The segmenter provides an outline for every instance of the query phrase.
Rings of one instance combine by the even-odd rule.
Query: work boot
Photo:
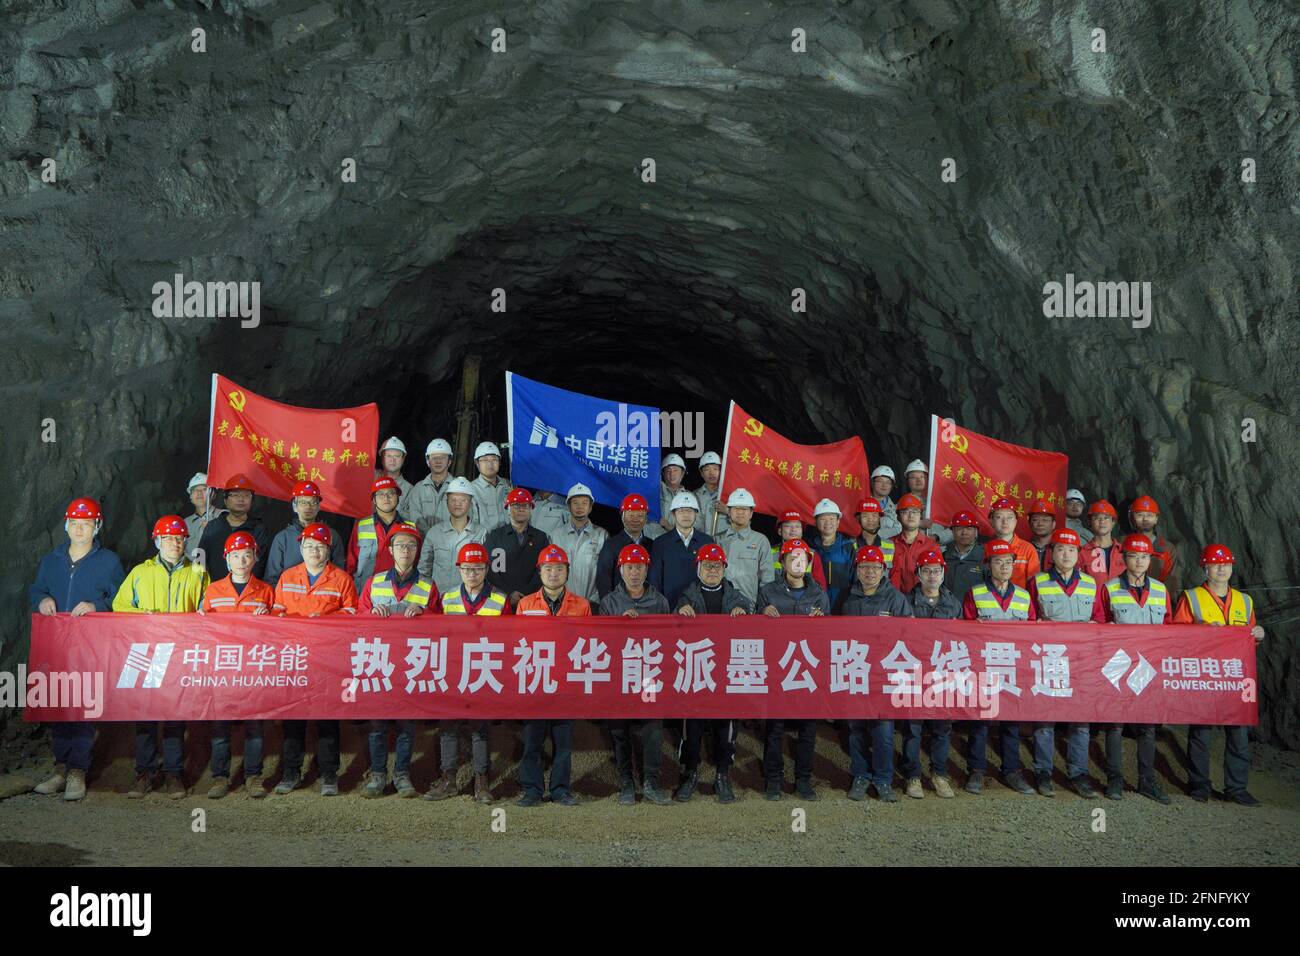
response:
[[[273,793],[280,794],[287,794],[300,787],[302,783],[301,771],[289,771],[285,770],[281,780],[274,789]]]
[[[328,774],[322,773],[320,780],[320,795],[324,797],[337,796],[339,792],[338,786],[337,775],[332,773]]]
[[[671,804],[673,798],[666,792],[659,789],[657,781],[653,780],[647,780],[643,788],[643,798],[656,805],[662,806]]]
[[[918,799],[922,799],[924,795],[922,781],[918,776],[908,779],[905,792],[909,798]]]
[[[215,779],[207,794],[207,799],[220,799],[226,796],[229,792],[229,782],[227,778],[221,777]]]
[[[809,801],[814,801],[818,799],[818,795],[810,779],[804,778],[796,779],[796,791],[800,798]]]
[[[1241,790],[1230,793],[1225,793],[1224,799],[1242,806],[1251,807],[1260,806],[1260,801],[1246,790]],[[1167,797],[1161,802],[1168,803]]]
[[[526,793],[517,801],[517,806],[522,807],[534,807],[543,803],[540,794]],[[431,799],[427,793],[424,799]]]
[[[870,782],[869,778],[861,776],[853,778],[852,783],[847,795],[850,800],[860,801],[866,799]]]
[[[67,781],[66,766],[61,764],[56,766],[53,775],[34,787],[34,792],[44,795],[50,795],[63,792]]]
[[[571,792],[565,792],[561,797],[551,797],[553,803],[563,806],[576,806],[579,802],[578,798]]]
[[[882,802],[898,802],[899,798],[890,784],[876,785],[877,797]]]
[[[635,784],[631,777],[620,778],[619,786],[618,803],[626,806],[635,805]]]
[[[386,787],[386,774],[375,772],[368,773],[368,779],[362,790],[362,797],[369,799],[377,798],[382,796]]]
[[[720,803],[729,804],[735,802],[735,796],[729,776],[726,772],[718,772],[715,779],[714,790],[716,798]]]
[[[425,799],[432,800],[443,800],[456,794],[456,785],[455,780],[456,770],[443,770],[441,776],[425,795]]]
[[[955,797],[949,778],[942,776],[935,776],[932,781],[935,791],[939,797],[949,799]]]
[[[1208,801],[1210,796],[1210,790],[1207,788],[1195,788],[1189,790],[1189,797],[1193,800],[1199,803],[1204,803]]]
[[[66,779],[66,784],[63,797],[64,801],[77,801],[82,799],[86,794],[85,770],[73,769],[68,771]]]
[[[1021,771],[1017,770],[1004,775],[1003,781],[1006,786],[1020,793],[1028,795],[1032,795],[1035,791],[1024,778]]]
[[[480,773],[476,772],[474,775],[474,794],[473,798],[475,802],[486,805],[491,804],[494,800],[490,785],[490,778],[487,772]]]
[[[250,798],[257,799],[263,799],[267,794],[264,785],[264,779],[262,774],[254,774],[246,777],[244,786],[247,794]]]
[[[1055,793],[1054,785],[1049,774],[1043,774],[1038,777],[1037,788],[1039,794],[1046,797],[1054,797]]]
[[[969,776],[964,788],[966,792],[973,794],[981,794],[984,786],[985,774],[983,771],[972,771]]]
[[[1169,805],[1171,800],[1156,783],[1152,782],[1140,784],[1138,791],[1139,795],[1147,797],[1163,805]]]
[[[393,782],[399,798],[413,798],[419,794],[412,782],[408,773],[394,773]]]
[[[1090,799],[1096,797],[1096,791],[1090,778],[1086,775],[1082,775],[1071,779],[1071,785],[1077,794],[1086,799]]]
[[[170,799],[175,800],[184,799],[187,795],[187,790],[180,775],[174,774],[166,774],[164,784],[164,792]]]
[[[152,791],[154,787],[154,773],[138,773],[130,789],[125,796],[130,799],[140,799]]]
[[[691,800],[698,785],[698,771],[691,771],[681,782],[674,797],[677,802],[687,802]]]
[[[1105,791],[1105,795],[1107,799],[1119,801],[1123,799],[1123,779],[1118,777],[1109,779]]]
[[[765,799],[771,801],[778,801],[782,799],[782,794],[781,781],[773,780],[767,782],[765,790]]]

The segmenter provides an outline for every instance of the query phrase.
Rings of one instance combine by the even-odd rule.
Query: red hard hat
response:
[[[885,564],[884,550],[877,546],[864,546],[857,551],[854,562],[855,566],[865,563],[876,563]]]
[[[896,507],[896,511],[901,511],[910,508],[920,510],[924,510],[924,504],[918,496],[910,493],[906,493],[899,498]]]
[[[1056,513],[1053,505],[1045,499],[1037,499],[1028,507],[1028,514],[1043,514],[1051,516],[1055,516]]]
[[[633,543],[625,546],[621,550],[617,558],[617,565],[621,567],[626,564],[650,564],[650,556],[644,547],[638,544]]]
[[[873,497],[868,497],[861,500],[857,508],[856,514],[869,513],[883,514],[883,509],[879,501]]]
[[[255,493],[255,490],[251,482],[246,476],[241,473],[237,473],[228,480],[224,489],[226,493],[239,490]]]
[[[1213,564],[1235,564],[1233,553],[1229,548],[1220,544],[1209,544],[1202,550],[1201,561],[1202,566]]]
[[[1106,500],[1102,499],[1094,502],[1090,505],[1087,511],[1089,515],[1101,514],[1110,516],[1114,519],[1118,518],[1117,512],[1113,505]]]
[[[313,496],[321,499],[323,496],[319,487],[315,482],[303,480],[295,483],[293,487],[291,497],[306,496]]]
[[[563,564],[567,566],[569,563],[569,558],[565,550],[557,545],[551,544],[543,548],[538,557],[537,562],[537,566],[539,567],[545,564]]]
[[[640,510],[648,511],[648,504],[645,498],[638,494],[629,494],[624,498],[620,507],[621,512]]]
[[[1152,554],[1154,553],[1152,545],[1150,541],[1145,535],[1139,534],[1129,534],[1123,540],[1121,547],[1122,553],[1131,553]]]
[[[727,561],[725,552],[718,544],[708,544],[701,547],[696,555],[696,563],[698,564],[706,561],[715,562],[720,562],[726,565]],[[785,549],[783,546],[782,552],[784,555]]]
[[[65,520],[75,519],[102,520],[102,513],[98,502],[91,498],[77,498],[70,503],[65,511]]]
[[[313,522],[305,527],[300,533],[297,540],[302,541],[308,538],[320,542],[329,547],[332,542],[332,535],[331,530],[328,525],[320,522]]]
[[[968,511],[959,511],[953,517],[951,523],[951,527],[966,527],[979,528],[978,520],[975,515]]]
[[[1010,510],[1015,511],[1016,503],[1011,499],[1007,497],[999,497],[991,505],[989,511],[989,517],[991,518],[993,514],[999,510]]]
[[[917,562],[918,567],[935,565],[943,567],[947,566],[941,553],[937,550],[930,550],[921,555]]]
[[[154,524],[151,536],[155,538],[166,536],[177,536],[184,537],[188,536],[188,529],[183,519],[179,516],[174,514],[161,517]]]
[[[778,525],[791,521],[797,521],[802,525],[804,522],[800,513],[795,510],[786,510],[780,517],[777,523]]]
[[[223,554],[228,557],[233,551],[251,549],[255,554],[259,551],[255,537],[247,531],[236,531],[227,537],[224,545]]]
[[[456,561],[457,565],[464,564],[487,564],[490,558],[484,546],[479,543],[470,542],[462,545],[458,552]]]
[[[533,505],[534,501],[531,492],[524,488],[517,487],[511,490],[506,497],[506,505],[522,504]]]
[[[387,475],[381,475],[373,480],[370,493],[372,496],[381,491],[386,490],[391,490],[396,492],[400,498],[401,493],[401,489],[395,480]]]
[[[1147,495],[1142,495],[1135,499],[1132,503],[1129,509],[1130,513],[1139,512],[1147,512],[1159,514],[1159,509],[1155,500],[1151,497]]]
[[[805,552],[810,560],[812,557],[812,550],[802,539],[796,538],[785,541],[782,545],[780,551],[780,558],[784,558],[787,555],[797,550],[801,550]]]
[[[985,546],[985,556],[986,560],[996,556],[1009,555],[1014,556],[1014,550],[1008,542],[1000,539],[995,539],[988,542]]]
[[[1050,541],[1052,545],[1072,545],[1080,548],[1082,543],[1079,535],[1071,529],[1067,528],[1061,528],[1054,531],[1051,536]]]
[[[390,529],[388,539],[390,544],[395,537],[399,534],[406,534],[414,537],[418,548],[422,543],[422,535],[414,523],[409,521],[404,521]]]

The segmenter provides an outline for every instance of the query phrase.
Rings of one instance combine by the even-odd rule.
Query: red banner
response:
[[[246,475],[259,495],[288,500],[295,482],[309,479],[321,485],[323,511],[364,518],[372,512],[370,488],[375,473],[379,423],[377,404],[339,409],[308,409],[280,403],[249,392],[223,376],[214,374],[210,416],[209,485],[221,489],[234,474]]]
[[[968,509],[977,515],[981,536],[992,537],[993,531],[987,517],[992,501],[1004,496],[1016,502],[1017,534],[1026,541],[1032,537],[1027,524],[1027,509],[1033,500],[1047,500],[1057,511],[1059,527],[1065,523],[1064,498],[1067,488],[1068,456],[1015,445],[990,438],[957,426],[951,420],[932,415],[932,432],[930,444],[930,477],[927,493],[927,515],[947,526],[955,512]]]
[[[721,498],[724,502],[731,491],[744,487],[754,496],[758,512],[775,516],[789,509],[799,509],[808,523],[812,524],[812,512],[817,502],[826,497],[835,501],[842,511],[840,531],[855,536],[861,531],[855,517],[859,502],[870,489],[867,455],[859,437],[822,445],[800,445],[788,440],[764,424],[749,416],[735,402],[731,401],[721,477]]]
[[[1131,626],[1053,623],[993,623],[884,617],[840,618],[699,617],[481,618],[459,616],[282,618],[247,615],[34,615],[25,720],[179,720],[319,718],[519,719],[524,718],[861,718],[1234,724],[1256,724],[1255,644],[1246,628],[1191,625]],[[59,686],[59,674],[100,675],[99,709],[82,700],[33,699],[30,682],[38,671],[47,689]]]

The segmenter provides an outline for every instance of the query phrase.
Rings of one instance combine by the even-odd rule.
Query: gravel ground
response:
[[[341,796],[319,798],[309,764],[308,789],[255,802],[240,791],[220,801],[207,800],[206,731],[196,730],[188,770],[194,796],[176,802],[156,793],[139,802],[125,799],[133,775],[129,730],[116,726],[101,733],[87,798],[77,805],[27,792],[52,766],[47,748],[25,730],[6,741],[0,794],[18,793],[0,802],[0,865],[436,865],[440,864],[761,865],[1295,865],[1300,859],[1300,754],[1255,744],[1250,789],[1265,805],[1251,810],[1215,800],[1201,806],[1183,795],[1185,728],[1163,729],[1156,763],[1174,803],[1164,808],[1129,791],[1122,802],[1082,799],[1064,788],[1063,756],[1057,752],[1057,797],[1022,796],[993,781],[981,795],[939,799],[927,783],[924,800],[850,802],[843,794],[849,783],[843,730],[822,724],[814,773],[820,800],[802,801],[788,787],[781,803],[767,802],[760,794],[760,742],[749,727],[739,737],[736,804],[719,805],[707,784],[690,804],[618,806],[607,737],[599,726],[581,722],[575,730],[574,786],[583,803],[576,807],[518,808],[516,770],[520,747],[514,723],[494,726],[494,788],[498,801],[486,808],[465,795],[437,803],[388,796],[368,801],[359,796],[365,762],[356,758],[365,741],[360,729],[345,725]],[[422,791],[437,773],[437,733],[429,726],[418,737],[413,775]],[[957,785],[965,780],[964,734],[957,734],[952,764]],[[268,780],[277,780],[278,732],[268,738]],[[678,771],[665,746],[665,780],[675,784]],[[1101,779],[1099,735],[1092,748],[1094,778]],[[1217,736],[1213,768],[1221,773],[1222,735]],[[1134,780],[1132,741],[1128,741],[1127,779]],[[198,809],[204,810],[206,828],[196,833]],[[237,731],[235,783],[241,782]],[[461,767],[461,786],[470,783],[469,767]],[[1094,815],[1104,810],[1104,833]]]

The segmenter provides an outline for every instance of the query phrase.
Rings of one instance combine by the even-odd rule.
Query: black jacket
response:
[[[919,618],[950,619],[962,619],[962,601],[955,596],[945,585],[940,585],[940,592],[936,602],[932,604],[924,597],[921,586],[917,585],[911,594],[912,616]]]
[[[950,544],[942,553],[947,566],[945,577],[945,584],[959,602],[963,601],[968,592],[976,585],[982,583],[984,575],[984,550],[982,544],[976,542],[969,553],[964,559],[958,555],[955,544]]]
[[[788,586],[784,574],[778,574],[776,580],[763,585],[760,589],[756,606],[760,614],[769,605],[774,606],[781,615],[808,616],[814,607],[819,607],[824,614],[830,614],[829,600],[825,590],[807,574],[804,578],[804,587],[800,589],[793,589]]]
[[[488,584],[510,595],[515,592],[526,595],[541,589],[541,580],[537,565],[537,559],[541,552],[550,542],[548,534],[530,525],[526,528],[524,544],[520,545],[514,527],[508,523],[489,531],[483,544],[489,556]]]
[[[843,599],[837,613],[844,616],[879,616],[884,615],[904,617],[913,617],[911,603],[907,596],[894,587],[887,576],[884,576],[873,595],[866,595],[861,582],[856,580],[852,588]]]
[[[599,595],[602,599],[621,582],[617,565],[617,558],[622,549],[628,545],[635,543],[624,528],[619,533],[608,538],[599,555],[596,577],[596,585]],[[653,542],[643,534],[639,543],[650,553]]]
[[[746,613],[753,613],[754,607],[747,597],[729,581],[724,578],[722,585],[722,605],[724,614],[729,614],[737,607],[743,608]],[[685,588],[677,601],[675,611],[686,605],[690,605],[698,615],[707,613],[701,584],[698,579]]]
[[[223,513],[211,521],[207,526],[197,546],[204,551],[206,568],[212,581],[220,580],[229,574],[225,559],[224,548],[227,538],[236,531],[245,531],[252,534],[258,546],[258,556],[252,572],[254,577],[264,579],[272,538],[261,518],[250,516],[243,525],[236,528],[230,526],[227,513]]]

